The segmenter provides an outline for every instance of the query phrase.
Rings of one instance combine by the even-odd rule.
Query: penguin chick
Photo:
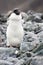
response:
[[[9,17],[7,22],[9,22],[6,33],[7,39],[7,44],[5,45],[10,46],[14,46],[18,47],[21,43],[23,40],[24,32],[22,24],[22,20],[23,22],[22,17],[20,11],[17,9],[15,9],[11,14]]]

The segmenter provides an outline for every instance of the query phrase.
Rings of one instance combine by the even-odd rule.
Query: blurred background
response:
[[[8,10],[12,10],[12,9],[17,7],[18,8],[19,8],[23,11],[27,12],[29,10],[33,10],[39,12],[43,12],[43,0],[0,0],[0,13],[4,13],[10,11]]]

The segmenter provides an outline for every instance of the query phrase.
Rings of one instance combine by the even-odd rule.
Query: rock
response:
[[[41,18],[39,17],[43,14],[41,13],[39,13],[33,12],[35,13],[31,14],[37,18]]]
[[[31,21],[33,21],[41,23],[41,21],[42,23],[41,18],[33,18],[35,19]]]
[[[12,65],[14,64],[10,62],[5,60],[0,60],[0,65]]]
[[[7,60],[7,61],[10,61],[9,59],[11,59],[11,61],[13,61],[13,58],[16,58],[16,54],[15,53],[17,49],[16,48],[7,48],[6,47],[4,48],[4,47],[0,47],[0,59],[2,59],[2,60]],[[14,61],[16,61],[15,59]],[[12,58],[12,59],[11,58]]]
[[[23,29],[27,32],[28,31],[33,31],[33,25],[32,21],[29,21],[25,23],[23,27],[25,28]]]
[[[18,61],[15,65],[23,65],[24,61],[23,59],[22,59]]]
[[[25,28],[23,29],[27,32],[28,31],[33,31],[32,27],[33,29],[33,26],[32,21],[29,21],[25,23],[23,27]]]
[[[35,14],[35,12],[31,10],[30,10],[26,13],[29,14],[27,15],[32,14],[30,15]]]
[[[18,58],[8,57],[7,56],[7,61],[12,62],[15,64],[20,60]]]
[[[30,64],[31,65],[43,65],[43,56],[39,57],[41,56],[37,56],[33,58]]]
[[[41,31],[41,32],[37,34],[38,40],[39,38],[40,43],[43,43],[43,31]]]
[[[0,24],[7,22],[7,17],[4,17],[6,16],[1,14],[0,17]]]
[[[43,20],[43,15],[41,15],[41,19]]]
[[[3,21],[3,23],[7,22],[7,18],[3,18],[5,17],[1,18],[0,17],[1,24]]]
[[[41,24],[42,23],[31,22],[33,21],[29,21],[25,23],[24,26],[23,26],[25,31],[28,32],[28,31],[33,32],[36,34],[37,34],[43,30],[43,23]]]
[[[2,43],[2,40],[0,36],[0,43]]]
[[[2,23],[1,25],[0,23],[0,37],[2,41],[1,45],[0,46],[4,46],[6,42],[6,34],[7,24],[6,23]]]
[[[36,34],[40,33],[42,29],[41,28],[37,23],[37,26],[34,30],[35,35]]]
[[[28,32],[26,36],[25,34],[24,40],[23,44],[22,42],[20,47],[21,51],[25,52],[29,50],[31,50],[36,47],[37,47],[38,44],[40,44],[39,41],[40,40],[36,37],[38,36],[31,32]]]
[[[27,21],[32,20],[33,23],[35,21],[33,21],[35,17],[33,15],[29,15]]]

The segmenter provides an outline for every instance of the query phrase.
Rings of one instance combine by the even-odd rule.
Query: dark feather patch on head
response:
[[[20,10],[18,9],[14,9],[13,12],[14,13],[17,15],[20,15]]]

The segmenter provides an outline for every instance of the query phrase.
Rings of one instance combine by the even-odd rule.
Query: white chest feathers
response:
[[[9,19],[7,22],[9,22],[8,27],[7,28],[6,36],[7,36],[7,46],[10,46],[11,45],[11,46],[17,46],[20,45],[20,43],[23,41],[24,31],[21,22],[22,22],[22,19],[19,19],[20,17],[19,15],[17,18],[15,17],[15,18],[13,18],[13,15]],[[18,18],[19,17],[19,18]]]

